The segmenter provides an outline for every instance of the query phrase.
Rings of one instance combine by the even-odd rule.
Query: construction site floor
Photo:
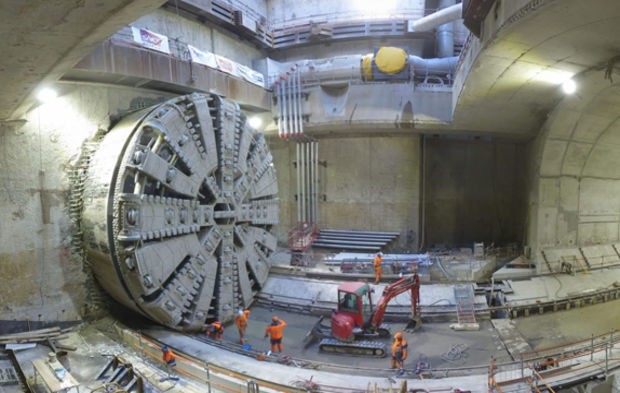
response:
[[[487,391],[488,368],[492,356],[498,363],[518,359],[518,351],[561,345],[611,331],[620,325],[616,310],[620,304],[620,300],[613,301],[523,318],[505,319],[498,323],[490,320],[479,320],[480,329],[473,331],[456,331],[450,328],[451,321],[424,323],[418,331],[404,334],[409,343],[409,356],[405,363],[406,374],[399,377],[389,369],[389,358],[376,359],[318,352],[316,343],[305,348],[303,339],[319,317],[313,314],[292,312],[263,304],[252,306],[247,338],[252,349],[264,352],[270,348],[263,332],[274,314],[286,321],[288,325],[284,332],[284,355],[312,362],[342,365],[342,369],[331,367],[330,372],[258,361],[255,357],[229,353],[222,349],[135,318],[128,318],[122,315],[106,320],[91,322],[70,335],[68,341],[77,347],[76,351],[69,352],[68,358],[72,365],[71,373],[82,385],[80,392],[90,392],[99,383],[93,379],[110,355],[129,354],[135,357],[144,357],[121,343],[111,332],[110,325],[121,323],[151,334],[159,340],[212,363],[286,384],[294,378],[312,378],[317,382],[332,385],[340,383],[361,387],[373,383],[383,387],[392,386],[403,378],[410,379],[409,386],[421,386],[425,389]],[[569,293],[594,291],[616,285],[620,280],[620,269],[606,269],[577,275],[563,274],[544,276],[513,282],[509,301],[535,303],[544,298],[560,298]],[[297,275],[289,278],[273,275],[264,286],[271,294],[313,296],[335,299],[336,281],[311,282],[306,288]],[[33,378],[32,360],[47,356],[49,348],[39,343],[35,348],[16,352],[27,378]],[[430,307],[451,292],[440,283],[441,290],[435,290],[431,284],[421,287],[422,307]],[[238,342],[238,335],[234,324],[228,324],[224,334],[224,342]],[[471,368],[471,375],[453,377],[449,369]],[[421,364],[436,371],[423,378],[416,372]],[[0,392],[22,392],[21,387],[10,385],[0,385]],[[143,360],[154,368],[161,367],[156,356]],[[393,323],[393,331],[402,330],[404,323]],[[11,366],[7,359],[1,359],[0,366],[6,368]],[[35,386],[34,391],[43,391],[42,386]],[[510,342],[516,340],[525,348]]]

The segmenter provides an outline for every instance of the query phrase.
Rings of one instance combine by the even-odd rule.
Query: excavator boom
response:
[[[409,290],[411,291],[411,303],[413,311],[413,318],[419,317],[419,307],[420,297],[419,295],[420,281],[417,273],[412,275],[404,277],[397,281],[385,287],[380,298],[379,299],[375,311],[370,320],[369,327],[373,329],[378,329],[383,322],[385,311],[389,302],[395,297]]]

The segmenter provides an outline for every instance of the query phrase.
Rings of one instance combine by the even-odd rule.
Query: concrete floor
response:
[[[116,328],[121,322],[140,329],[196,357],[232,369],[287,384],[293,378],[313,378],[328,385],[342,383],[342,375],[355,376],[346,380],[349,385],[367,386],[370,382],[385,386],[393,384],[395,375],[389,368],[389,358],[378,359],[319,353],[316,342],[305,349],[303,340],[318,318],[312,315],[292,313],[286,310],[252,306],[247,338],[253,349],[267,352],[270,343],[263,337],[265,329],[274,314],[287,321],[284,342],[284,354],[313,363],[320,363],[325,372],[310,368],[297,368],[266,362],[258,362],[255,357],[233,354],[161,328],[134,316],[121,315],[87,324],[67,337],[65,343],[79,347],[77,351],[68,353],[72,373],[83,385],[82,391],[90,391],[101,383],[94,378],[110,355],[124,355],[145,363],[144,367],[157,375],[164,375],[157,354],[146,356],[119,342]],[[404,333],[410,345],[409,357],[405,363],[406,377],[421,383],[415,368],[427,364],[435,371],[424,379],[425,386],[448,387],[486,392],[486,376],[491,356],[499,363],[512,361],[515,353],[506,340],[517,338],[531,349],[539,349],[588,338],[592,335],[603,334],[620,327],[620,316],[615,311],[620,304],[620,299],[608,302],[571,310],[500,321],[481,320],[479,331],[455,331],[450,328],[451,322],[426,322],[415,333]],[[620,279],[620,269],[609,269],[602,271],[593,271],[587,275],[569,275],[547,276],[518,282],[511,297],[514,302],[540,299],[543,293],[551,297],[573,292],[591,290],[611,285]],[[27,376],[33,376],[32,360],[45,357],[50,350],[46,346],[38,345],[35,349],[18,352],[18,358]],[[225,342],[238,342],[238,335],[234,325],[227,325],[224,335]],[[455,379],[447,369],[470,369]],[[17,392],[22,391],[14,386],[0,386],[0,392]],[[432,293],[429,285],[422,289],[423,299]],[[402,330],[404,323],[393,323],[393,331]],[[299,280],[295,279],[296,292],[300,293]],[[501,329],[496,328],[495,322],[504,324]],[[35,386],[35,392],[43,391],[41,386]],[[1,360],[2,366],[7,367],[7,360]],[[152,391],[168,389],[161,386]],[[325,367],[324,362],[333,365]]]

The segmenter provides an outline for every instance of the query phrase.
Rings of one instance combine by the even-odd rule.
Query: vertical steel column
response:
[[[283,77],[281,77],[282,98],[283,98],[282,104],[283,106],[283,127],[284,137],[287,138],[289,133],[288,116],[288,110],[286,89],[286,79]]]
[[[282,137],[282,107],[281,102],[282,98],[280,92],[280,82],[278,78],[275,83],[276,104],[277,112],[278,134],[279,137]]]
[[[314,178],[313,180],[314,184],[314,210],[315,214],[314,218],[314,222],[318,224],[318,198],[320,197],[319,188],[319,144],[318,139],[315,143],[315,147]]]
[[[306,208],[306,202],[305,204],[306,196],[306,159],[306,151],[304,142],[300,142],[301,144],[302,167],[301,177],[302,189],[302,221],[305,222],[307,221]]]
[[[305,142],[304,145],[305,154],[306,160],[305,165],[306,163],[305,178],[305,187],[306,191],[305,198],[306,220],[304,221],[310,221],[309,202],[308,196],[309,190],[309,164],[308,166],[309,150],[310,142]]]
[[[292,123],[291,130],[294,135],[298,135],[297,115],[296,94],[297,86],[295,74],[296,72],[294,67],[291,71],[291,75],[286,79],[290,79],[291,92],[290,90],[291,113],[291,121]]]
[[[292,89],[292,84],[290,76],[290,71],[286,73],[287,91],[288,116],[289,128],[289,135],[295,133],[293,127],[293,112],[292,114],[293,105],[292,98],[293,98],[291,93]]]
[[[301,221],[301,158],[299,152],[300,148],[299,147],[299,143],[295,143],[296,152],[297,158],[297,223],[299,224]]]
[[[308,193],[309,200],[308,204],[309,208],[309,221],[314,224],[314,193],[313,180],[314,172],[313,174],[314,164],[314,141],[308,142],[309,146],[308,184],[309,184],[309,195]]]
[[[298,69],[298,71],[296,75],[298,87],[296,104],[297,104],[298,108],[297,108],[299,127],[299,133],[302,134],[304,133],[303,128],[303,123],[302,104],[301,106],[302,101],[302,97],[301,86],[302,88],[301,79],[301,73]]]

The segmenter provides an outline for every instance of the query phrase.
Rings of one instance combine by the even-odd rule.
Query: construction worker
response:
[[[407,353],[408,345],[406,340],[405,340],[402,332],[397,332],[394,336],[394,341],[392,345],[392,351],[391,368],[397,368],[403,371],[403,364],[407,357]]]
[[[235,319],[235,322],[239,332],[240,340],[240,341],[242,345],[246,343],[245,334],[245,333],[247,326],[250,313],[250,311],[246,309],[247,310],[239,310],[238,314]]]
[[[380,282],[382,275],[382,265],[381,267],[383,254],[382,252],[378,252],[375,257],[373,263],[373,267],[375,271],[375,284],[377,284]]]
[[[213,321],[208,327],[205,333],[206,333],[208,337],[215,340],[216,339],[220,341],[221,342],[223,338],[224,328],[220,321]]]
[[[176,357],[172,351],[167,345],[163,345],[161,348],[162,354],[162,359],[164,363],[165,363],[167,368],[168,378],[172,379],[173,377],[173,370],[175,366],[176,368]]]
[[[266,328],[265,333],[265,338],[270,336],[271,342],[271,351],[275,353],[276,349],[280,352],[282,352],[282,339],[283,335],[282,331],[287,325],[285,321],[280,319],[276,316],[273,316],[271,324]]]

